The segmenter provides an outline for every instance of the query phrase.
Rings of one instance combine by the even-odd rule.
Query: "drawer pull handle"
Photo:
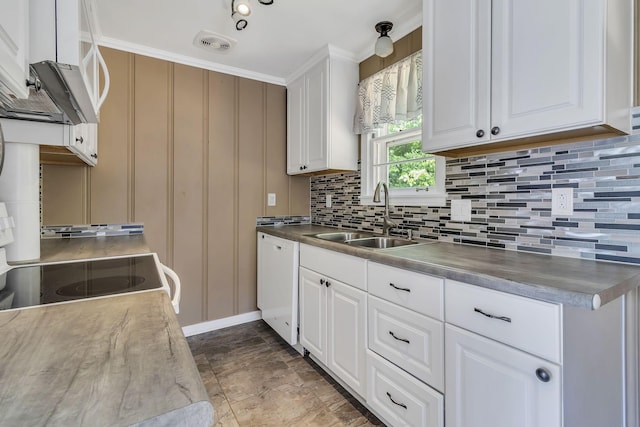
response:
[[[325,285],[325,280],[324,279],[320,279],[320,283],[321,285]]]
[[[393,288],[397,290],[399,290],[407,292],[411,292],[411,289],[407,288],[399,287],[393,284],[394,283],[389,283],[389,285]]]
[[[490,318],[499,320],[511,323],[511,318],[504,316],[498,316],[491,314],[483,312],[482,310],[478,308],[474,308],[474,312],[480,313],[481,314],[485,316]]]
[[[407,409],[407,405],[406,405],[402,403],[397,402],[394,400],[389,392],[386,392],[386,394],[390,401],[396,405],[402,407],[402,408]]]
[[[389,334],[395,339],[399,341],[406,342],[404,343],[410,344],[410,340],[404,338],[400,338],[395,335],[392,331],[389,331]]]

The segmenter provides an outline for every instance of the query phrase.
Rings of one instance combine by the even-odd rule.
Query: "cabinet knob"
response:
[[[325,280],[324,279],[320,279],[320,284],[323,285],[325,284]]]
[[[95,153],[94,153],[90,155],[92,156],[91,157],[95,159],[99,158],[97,157],[99,156]]]
[[[477,130],[476,135],[479,139],[480,138],[484,137],[485,134],[484,130],[480,129],[481,130]]]
[[[550,381],[551,377],[551,375],[546,369],[542,368],[538,368],[537,370],[536,368],[536,375],[539,380],[546,383]]]
[[[491,134],[494,135],[498,135],[500,132],[500,128],[496,126],[491,129]]]
[[[303,166],[301,166],[300,165],[299,170],[303,170]]]
[[[82,136],[80,137],[75,138],[75,140],[81,144],[82,144],[84,140]]]
[[[325,283],[326,287],[332,286],[331,285],[331,283],[327,280]]]
[[[305,169],[306,171],[307,167],[306,164],[305,166],[304,164],[303,169]]]

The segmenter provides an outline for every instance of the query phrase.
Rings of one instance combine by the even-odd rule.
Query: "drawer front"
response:
[[[328,276],[360,289],[366,290],[366,260],[362,258],[357,257],[308,245],[300,244],[300,265],[324,275]]]
[[[443,320],[443,279],[431,276],[400,269],[376,263],[370,262],[367,267],[368,273],[368,284],[369,292],[381,298],[439,320]]]
[[[392,426],[442,427],[444,422],[443,396],[439,393],[409,375],[374,353],[368,350],[367,355],[367,403],[384,418],[385,422]]]
[[[446,322],[477,333],[515,347],[557,363],[562,363],[561,345],[562,315],[561,306],[463,283],[451,280],[447,280],[445,284]]]
[[[370,294],[368,298],[369,340],[369,348],[439,391],[444,391],[444,342],[443,323],[375,297]]]

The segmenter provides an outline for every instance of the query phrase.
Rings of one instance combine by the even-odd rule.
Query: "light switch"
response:
[[[451,220],[454,221],[468,222],[471,221],[471,200],[467,200],[453,199],[451,202]]]
[[[274,193],[268,193],[268,197],[267,204],[269,206],[276,206],[276,194]]]
[[[326,194],[326,198],[325,207],[330,208],[332,207],[332,198],[331,194]]]

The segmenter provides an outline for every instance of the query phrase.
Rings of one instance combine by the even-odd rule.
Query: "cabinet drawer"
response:
[[[368,300],[369,348],[377,353],[441,392],[444,388],[444,365],[443,361],[444,343],[443,323],[380,299],[369,295]]]
[[[360,289],[366,290],[366,260],[361,258],[304,244],[300,244],[300,265],[307,268],[322,274],[333,278]]]
[[[368,265],[368,285],[369,293],[402,306],[443,321],[443,279],[371,262]]]
[[[385,419],[391,426],[442,427],[444,418],[443,397],[442,395],[401,370],[368,349],[367,354],[367,403]]]
[[[557,363],[562,363],[561,346],[561,306],[463,283],[447,279],[445,286],[446,318],[447,322],[515,347]]]

